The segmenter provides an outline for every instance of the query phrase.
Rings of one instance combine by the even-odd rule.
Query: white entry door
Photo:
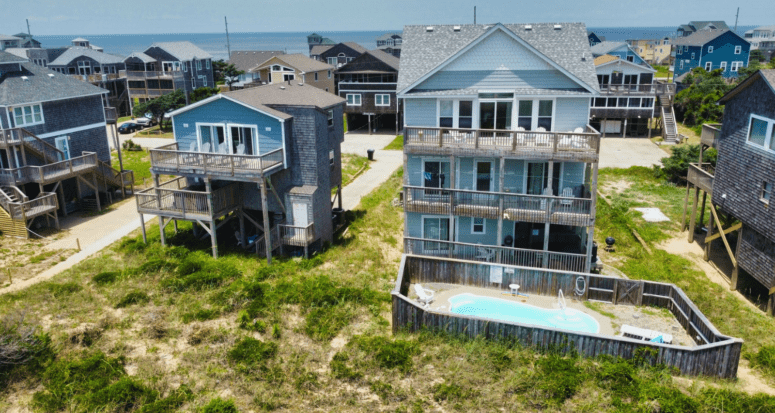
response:
[[[306,227],[308,224],[308,207],[306,203],[298,202],[293,202],[292,207],[294,222],[294,226],[299,227]]]
[[[55,138],[55,142],[56,148],[64,153],[64,159],[61,159],[61,154],[59,161],[71,159],[68,137],[64,136],[60,137]]]

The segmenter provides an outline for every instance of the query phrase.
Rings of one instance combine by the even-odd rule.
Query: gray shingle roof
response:
[[[0,40],[22,40],[21,38],[14,36],[0,34]]]
[[[20,63],[28,61],[27,57],[21,57],[15,53],[11,53],[4,51],[0,51],[0,63],[14,63],[18,62]],[[18,50],[25,50],[23,49],[15,49]]]
[[[688,24],[697,30],[701,30],[709,25],[713,25],[717,29],[729,30],[729,28],[725,22],[726,21],[690,21]]]
[[[54,100],[108,93],[108,91],[86,82],[63,75],[43,67],[30,63],[22,63],[23,71],[8,73],[0,80],[0,105],[5,106]],[[23,75],[27,80],[22,79]]]
[[[397,90],[402,91],[490,30],[495,25],[461,25],[459,31],[455,31],[453,25],[444,25],[434,26],[433,32],[427,32],[424,26],[405,26],[403,33],[403,46]],[[588,41],[586,28],[583,23],[561,23],[561,30],[555,30],[552,23],[532,24],[532,30],[526,30],[524,24],[507,24],[503,26],[559,66],[579,79],[591,89],[597,91],[599,87]]]
[[[287,55],[283,55],[275,56],[274,58],[286,64],[286,65],[305,73],[326,70],[333,70],[334,67],[325,63],[312,59],[302,54],[289,54]]]
[[[376,40],[387,40],[393,38],[393,36],[398,36],[398,38],[401,38],[402,34],[400,33],[387,33],[377,37]]]
[[[71,42],[87,42],[90,40],[81,37],[77,37],[77,38],[71,40]]]
[[[341,44],[343,44],[349,47],[357,52],[362,54],[369,50],[359,44],[354,42],[345,42]]]
[[[323,53],[333,47],[334,46],[326,45],[314,45],[310,51],[310,55],[319,55]]]
[[[177,42],[165,42],[153,43],[149,48],[145,50],[146,52],[151,48],[156,47],[161,48],[181,61],[189,61],[195,58],[198,59],[212,59],[212,55],[203,50],[192,43],[187,41],[181,41]]]
[[[281,106],[314,106],[323,109],[336,105],[344,103],[345,99],[333,94],[309,85],[302,86],[292,81],[291,84],[286,83],[280,84],[272,84],[224,93],[224,95],[244,103],[251,106],[261,105],[268,106],[278,105]]]
[[[775,69],[761,69],[740,83],[722,97],[718,102],[720,104],[725,104],[738,93],[752,85],[761,77],[769,86],[771,93],[775,95]]]
[[[761,26],[756,28],[752,30],[747,31],[746,33],[756,31],[775,31],[775,25],[768,25],[766,26]]]
[[[383,62],[395,70],[399,70],[400,64],[400,60],[391,54],[389,54],[380,50],[370,50],[365,52]]]
[[[248,71],[253,68],[264,62],[272,57],[285,54],[283,51],[232,51],[229,63],[233,63],[238,70]]]
[[[90,48],[80,47],[71,47],[53,61],[49,63],[49,66],[66,66],[75,59],[84,56],[91,58],[101,64],[116,64],[123,63],[124,59],[121,57],[97,51]]]
[[[680,37],[676,39],[675,45],[680,46],[702,46],[714,39],[720,36],[729,31],[730,30],[701,30],[696,32],[695,32],[688,36],[684,37]]]
[[[136,58],[140,60],[144,63],[151,63],[157,61],[154,58],[142,52],[135,52],[124,58],[124,62],[125,61],[131,58]]]
[[[514,93],[521,96],[523,95],[528,96],[556,96],[579,95],[589,95],[589,92],[585,89],[580,88],[576,89],[553,89],[531,88],[525,89],[515,89]],[[438,91],[426,91],[428,90],[412,91],[406,94],[409,96],[417,97],[426,96],[473,96],[478,95],[479,89],[469,88],[464,89],[458,89]]]
[[[627,43],[625,42],[603,41],[595,45],[590,48],[591,51],[594,56],[599,56],[604,55],[614,50],[627,45]]]

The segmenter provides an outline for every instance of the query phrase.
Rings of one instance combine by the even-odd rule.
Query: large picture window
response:
[[[361,104],[361,98],[362,98],[361,94],[348,94],[346,95],[347,105],[350,106],[360,106]]]
[[[16,127],[40,124],[44,122],[43,118],[42,109],[40,103],[35,105],[17,107],[13,109],[15,125]]]
[[[388,94],[376,94],[375,97],[375,105],[378,106],[390,106],[390,95]]]
[[[747,138],[748,143],[757,146],[762,147],[771,151],[775,151],[775,120],[770,119],[755,115],[752,114],[749,123]]]

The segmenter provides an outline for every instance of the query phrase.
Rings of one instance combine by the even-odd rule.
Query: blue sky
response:
[[[233,32],[286,32],[370,30],[399,29],[406,24],[448,24],[473,22],[473,7],[477,6],[477,23],[560,22],[584,22],[588,27],[674,26],[692,20],[725,20],[731,28],[734,24],[736,7],[741,7],[739,26],[775,24],[775,11],[772,6],[774,0],[751,0],[737,4],[720,0],[656,0],[644,1],[622,0],[546,0],[542,1],[508,0],[487,1],[459,0],[343,0],[336,1],[306,0],[257,1],[253,0],[208,1],[196,0],[67,0],[30,0],[25,2],[1,1],[0,33],[11,34],[26,30],[25,19],[29,18],[32,32],[39,35],[74,34],[118,34],[223,32],[223,15],[229,18],[229,29]]]

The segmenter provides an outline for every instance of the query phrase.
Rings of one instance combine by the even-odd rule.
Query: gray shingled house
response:
[[[65,215],[76,208],[94,206],[99,209],[106,200],[110,200],[116,188],[124,189],[131,184],[131,172],[121,173],[110,166],[110,153],[106,128],[108,118],[115,120],[115,112],[107,116],[103,98],[107,91],[87,83],[36,65],[11,54],[0,52],[0,204],[0,230],[7,234],[26,237],[30,227],[38,217],[53,218],[57,223],[57,209]]]
[[[754,297],[758,295],[767,300],[766,310],[772,316],[775,312],[775,215],[773,190],[775,186],[775,70],[759,70],[720,99],[719,103],[724,105],[723,124],[703,125],[701,140],[702,148],[717,147],[718,155],[715,171],[709,163],[689,165],[686,210],[692,204],[689,222],[689,242],[693,241],[699,195],[701,191],[711,196],[711,215],[708,219],[708,232],[705,238],[705,259],[709,257],[710,245],[721,240],[735,268],[730,281],[731,288],[742,290]],[[693,196],[689,198],[691,186],[695,189]],[[726,235],[736,231],[737,237]],[[726,228],[718,228],[725,223],[730,226]]]
[[[193,221],[197,235],[211,239],[213,256],[217,257],[219,243],[238,243],[270,258],[274,250],[307,255],[333,239],[332,205],[341,205],[341,160],[340,145],[343,140],[343,99],[309,85],[290,82],[254,87],[216,95],[171,113],[175,137],[175,143],[151,150],[151,171],[154,177],[155,186],[136,195],[137,207],[142,220],[144,214],[158,215],[161,229],[178,220]],[[160,175],[176,175],[175,179],[160,183]]]
[[[131,99],[138,99],[140,102],[170,93],[178,89],[183,89],[187,94],[199,87],[215,87],[211,55],[188,41],[166,42],[155,43],[142,52],[136,52],[129,55],[124,61],[126,65],[126,71],[121,72],[121,76],[127,79]]]
[[[380,50],[364,51],[364,53],[341,67],[335,72],[337,94],[347,100],[345,110],[348,120],[348,128],[352,131],[366,127],[369,132],[377,128],[395,128],[398,135],[399,121],[399,103],[396,97],[396,85],[399,69],[399,59]]]

